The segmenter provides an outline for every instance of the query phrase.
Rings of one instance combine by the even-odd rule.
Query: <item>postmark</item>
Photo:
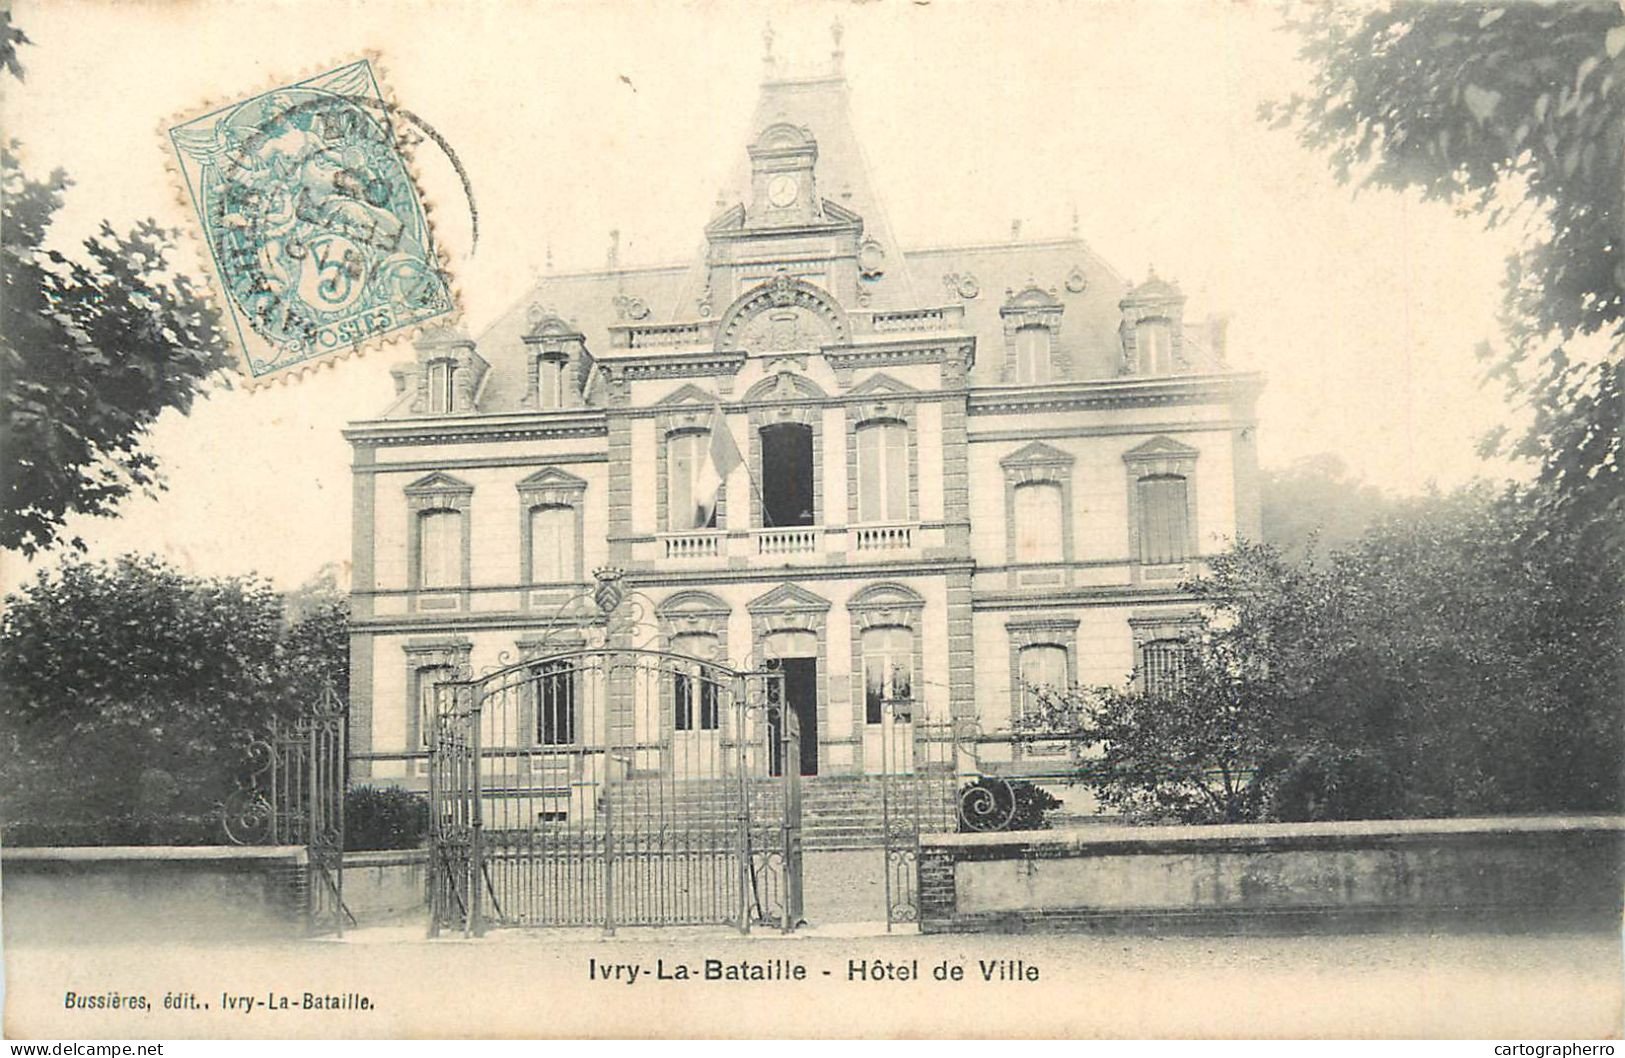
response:
[[[245,373],[251,382],[271,381],[454,312],[456,304],[449,277],[438,254],[425,206],[398,138],[371,59],[364,58],[303,80],[279,86],[168,128],[187,197],[198,219],[207,262],[215,276]]]

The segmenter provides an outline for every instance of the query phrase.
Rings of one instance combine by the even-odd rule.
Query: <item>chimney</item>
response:
[[[1210,349],[1216,360],[1222,362],[1226,361],[1227,333],[1229,321],[1229,315],[1222,313],[1212,313],[1207,317],[1206,324]]]

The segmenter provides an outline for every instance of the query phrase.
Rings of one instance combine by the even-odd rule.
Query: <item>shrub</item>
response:
[[[347,791],[345,802],[345,848],[350,851],[385,850],[415,848],[423,844],[427,836],[430,812],[426,797],[395,787],[358,786]]]

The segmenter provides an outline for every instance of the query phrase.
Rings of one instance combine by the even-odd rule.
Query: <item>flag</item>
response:
[[[731,472],[745,462],[726,423],[720,404],[714,407],[710,425],[710,442],[707,448],[707,455],[699,468],[695,481],[694,501],[696,505],[696,526],[713,526],[718,493]]]

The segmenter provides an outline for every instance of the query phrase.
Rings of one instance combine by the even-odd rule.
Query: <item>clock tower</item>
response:
[[[816,144],[808,130],[786,123],[770,125],[748,149],[752,167],[751,199],[746,214],[746,226],[751,227],[796,226],[823,219],[813,174],[818,152]]]

